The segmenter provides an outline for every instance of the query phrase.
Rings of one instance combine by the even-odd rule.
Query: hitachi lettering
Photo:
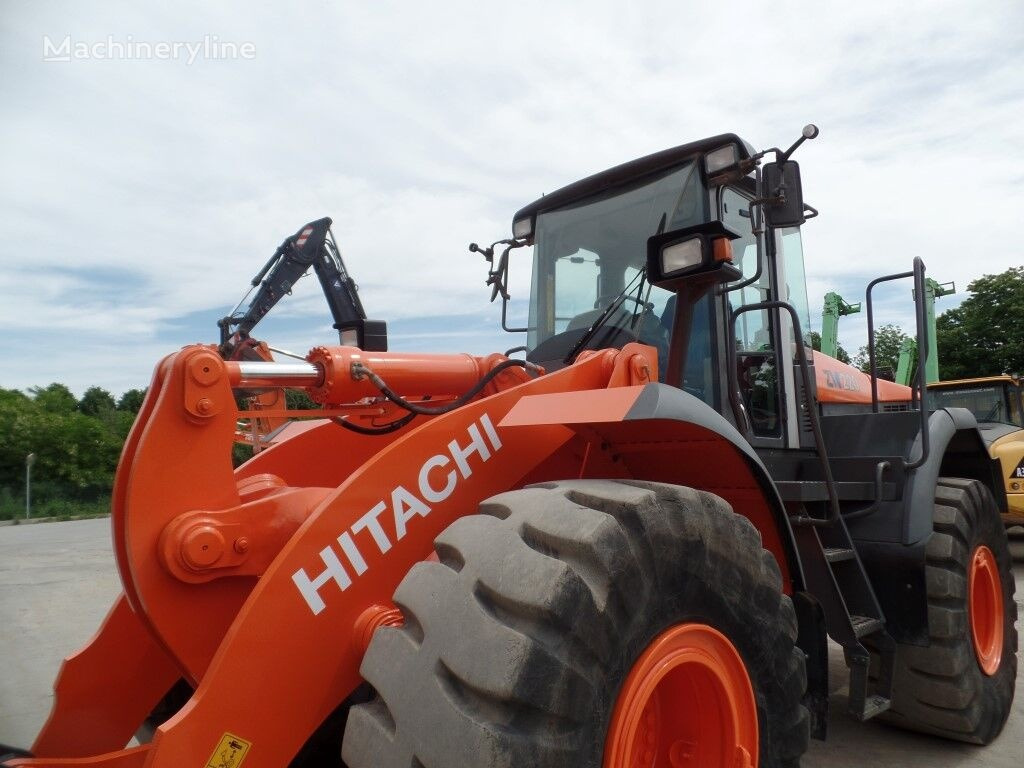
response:
[[[396,485],[386,498],[373,506],[337,537],[337,547],[333,543],[319,552],[321,562],[312,568],[313,576],[301,567],[292,574],[292,580],[314,616],[326,609],[325,597],[330,594],[332,582],[341,592],[350,587],[354,579],[362,576],[370,569],[362,552],[374,545],[382,555],[387,553],[394,543],[403,539],[418,517],[426,517],[431,511],[431,505],[445,501],[456,489],[460,481],[472,477],[474,464],[482,465],[503,447],[496,430],[487,414],[483,414],[478,422],[468,426],[468,442],[453,440],[446,445],[449,452],[432,456],[425,460],[416,473],[415,491],[406,485]],[[394,540],[390,539],[381,518],[386,520],[390,517],[393,524]]]

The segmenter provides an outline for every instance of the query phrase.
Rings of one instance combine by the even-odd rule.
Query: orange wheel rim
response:
[[[603,768],[755,768],[758,764],[758,733],[757,710],[753,691],[745,665],[732,643],[720,632],[704,624],[679,624],[661,633],[637,659],[624,682],[613,711],[606,738]]]
[[[1002,589],[997,562],[991,550],[985,546],[979,546],[972,556],[969,573],[969,615],[972,639],[979,666],[986,675],[992,676],[999,669],[1003,652],[1003,627],[1004,621]]]

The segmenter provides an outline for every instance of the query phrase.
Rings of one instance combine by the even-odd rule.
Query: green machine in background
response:
[[[861,303],[851,304],[847,302],[838,294],[834,292],[830,292],[825,295],[822,319],[821,348],[822,353],[832,357],[837,357],[838,347],[838,317],[859,313],[861,309]]]
[[[956,293],[955,284],[951,282],[941,284],[930,278],[925,279],[925,298],[927,342],[933,353],[929,355],[925,363],[926,382],[931,384],[939,381],[935,308],[935,299]],[[902,342],[896,374],[895,382],[909,386],[918,357],[917,345],[914,339],[908,337]]]

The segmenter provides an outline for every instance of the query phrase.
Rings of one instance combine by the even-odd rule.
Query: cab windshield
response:
[[[653,235],[698,224],[706,220],[706,198],[694,162],[689,162],[635,185],[594,196],[571,206],[540,214],[536,220],[533,273],[527,346],[530,350],[561,333],[581,335],[623,291],[627,297],[603,325],[621,329],[666,353],[674,303],[669,303],[670,292],[649,285],[642,273],[646,260],[647,239]]]
[[[999,383],[988,385],[977,385],[955,389],[938,387],[929,390],[932,408],[936,409],[953,407],[966,408],[972,412],[978,422],[995,422],[1024,427],[1024,420],[1022,416],[1017,392],[1009,386]]]

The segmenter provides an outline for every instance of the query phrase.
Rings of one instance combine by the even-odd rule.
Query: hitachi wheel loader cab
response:
[[[810,125],[792,148],[758,153],[735,135],[721,135],[629,162],[544,196],[514,215],[512,237],[484,249],[493,296],[508,301],[508,270],[533,267],[525,359],[374,352],[351,347],[316,347],[302,363],[225,362],[208,347],[189,347],[162,361],[119,468],[114,505],[115,546],[125,591],[96,639],[63,667],[52,717],[22,766],[63,766],[87,755],[91,766],[313,766],[343,763],[351,768],[479,766],[697,767],[796,766],[812,735],[825,738],[828,711],[827,637],[842,645],[849,668],[850,713],[964,741],[986,744],[998,735],[1010,711],[1016,668],[1015,604],[1006,535],[998,517],[1006,496],[969,411],[921,409],[922,380],[913,389],[884,382],[807,349],[808,313],[799,227],[817,212],[804,204],[794,149],[818,132]],[[228,456],[238,417],[232,389],[305,387],[327,415],[231,472]],[[912,278],[921,296],[925,269],[918,259],[910,270],[872,281],[864,302],[872,325],[871,289],[880,282]],[[124,749],[129,736],[148,718],[152,740]]]

